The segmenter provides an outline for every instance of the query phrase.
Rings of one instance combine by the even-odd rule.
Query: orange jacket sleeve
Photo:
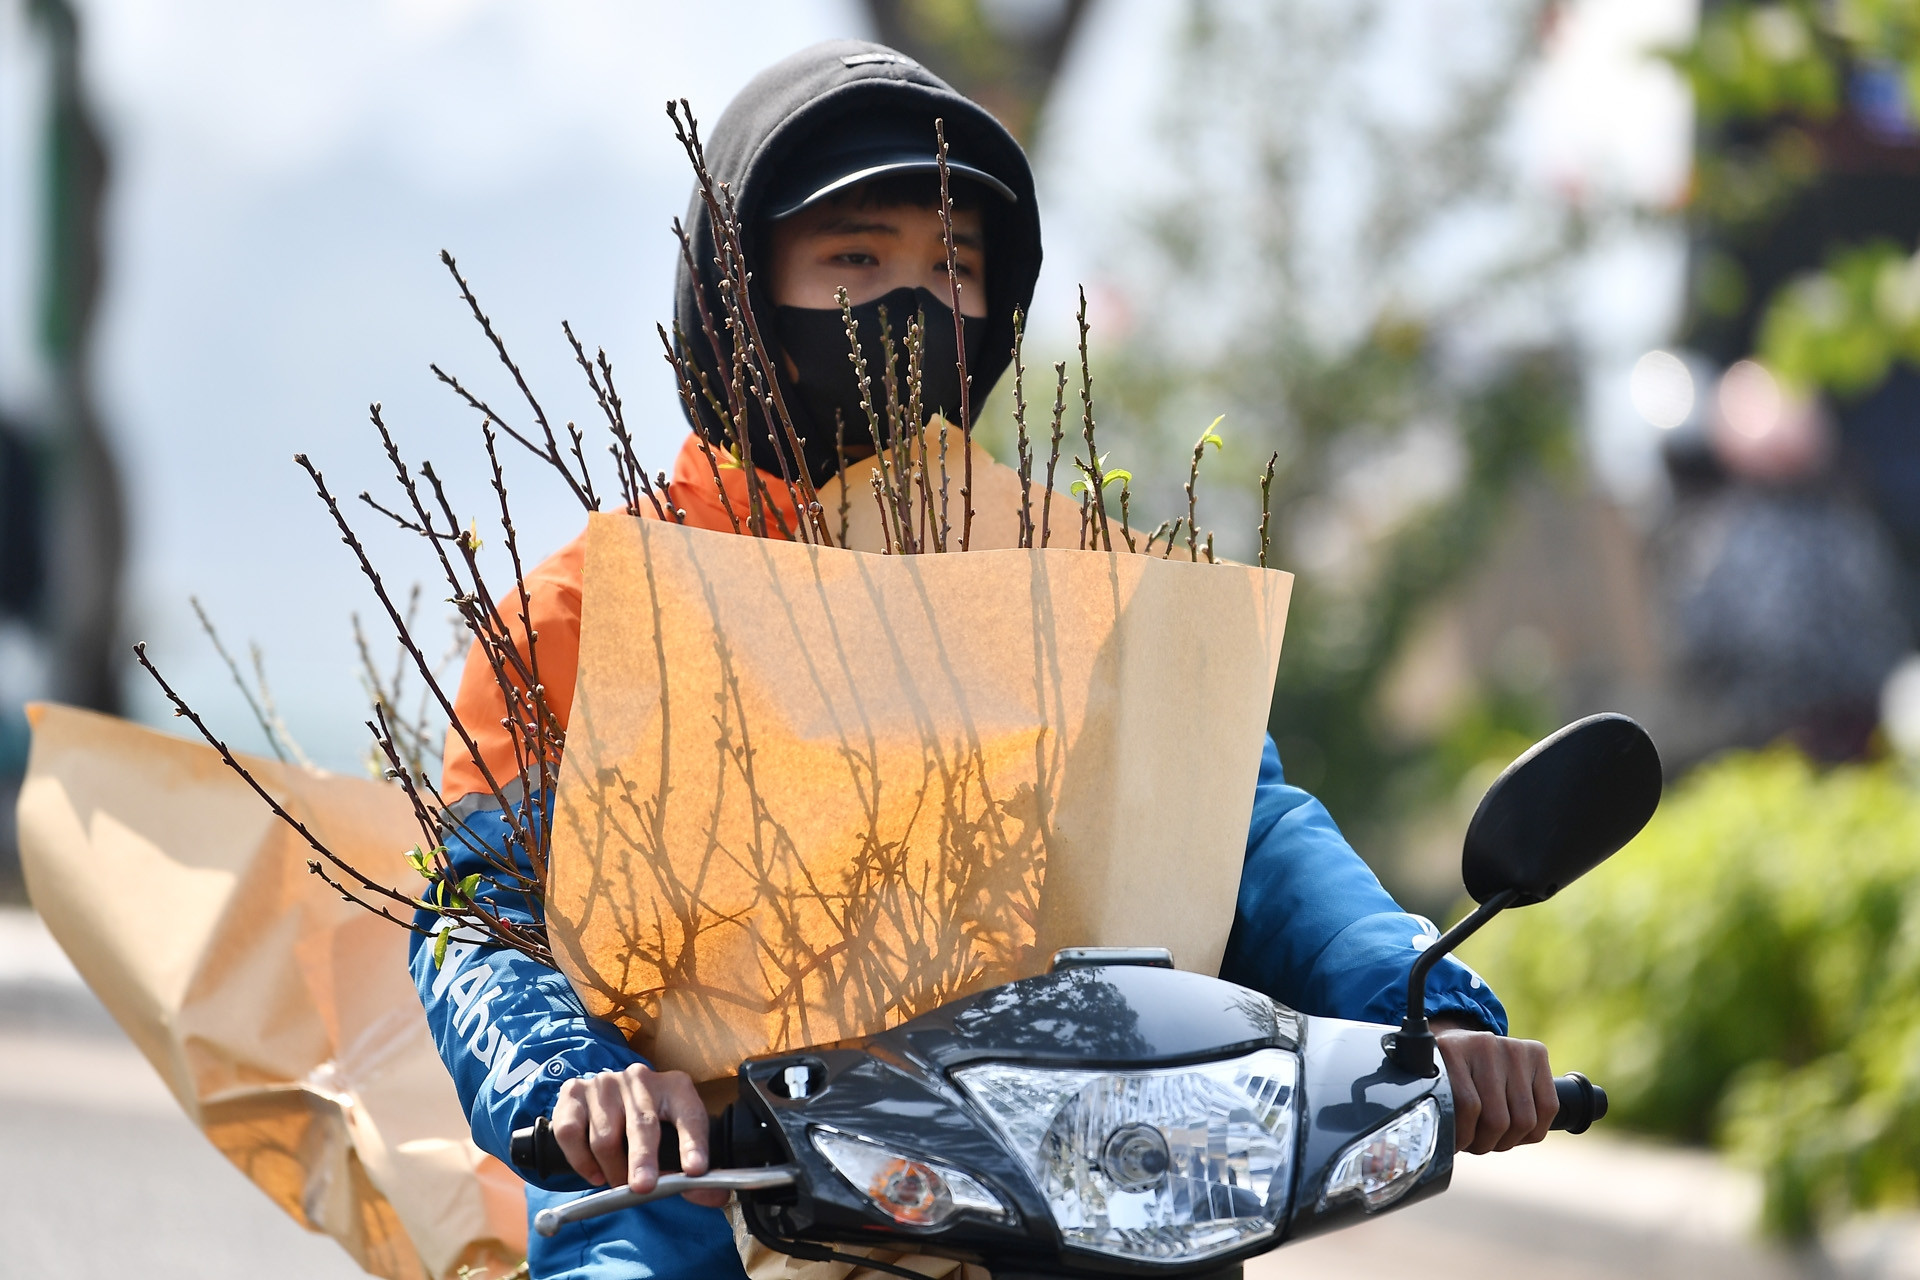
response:
[[[454,700],[455,717],[473,740],[485,772],[458,733],[449,728],[443,755],[441,795],[449,803],[469,794],[492,792],[487,776],[504,789],[533,764],[516,757],[513,737],[503,722],[507,714],[506,700],[488,660],[477,643],[469,651]],[[568,722],[578,669],[585,536],[584,532],[529,573],[525,580],[533,633],[537,638],[531,649],[548,705],[563,732]],[[691,433],[678,452],[668,493],[690,526],[726,533],[746,525],[748,479],[744,469],[729,464],[725,453],[710,453]],[[529,646],[520,619],[520,593],[510,589],[499,594],[496,602],[523,660],[528,660]],[[777,506],[790,529],[797,521],[796,509],[779,477],[759,472],[766,497]],[[651,503],[643,499],[637,510],[644,518],[658,518]],[[713,479],[717,468],[727,496],[723,501]]]

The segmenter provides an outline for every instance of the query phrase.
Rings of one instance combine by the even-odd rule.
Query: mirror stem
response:
[[[1406,1015],[1400,1030],[1382,1037],[1382,1046],[1392,1064],[1412,1075],[1430,1078],[1439,1075],[1436,1060],[1436,1040],[1429,1026],[1425,1011],[1426,981],[1433,967],[1444,957],[1501,911],[1514,904],[1521,896],[1519,890],[1510,888],[1493,895],[1471,913],[1441,935],[1419,955],[1413,964],[1409,979]]]

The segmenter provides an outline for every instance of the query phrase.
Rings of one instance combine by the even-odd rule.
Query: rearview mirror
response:
[[[1659,803],[1663,784],[1660,760],[1651,739],[1634,720],[1618,713],[1602,713],[1571,723],[1536,744],[1506,768],[1484,795],[1466,832],[1462,879],[1479,907],[1422,950],[1410,969],[1405,1019],[1400,1029],[1382,1038],[1389,1063],[1414,1076],[1435,1076],[1435,1040],[1425,1015],[1425,984],[1434,965],[1495,915],[1508,907],[1544,901],[1618,850],[1643,828]]]
[[[1504,770],[1484,795],[1465,834],[1462,876],[1469,894],[1481,904],[1510,890],[1516,893],[1512,906],[1544,901],[1620,849],[1644,827],[1656,809],[1662,793],[1662,769],[1657,750],[1644,729],[1628,716],[1606,712],[1571,723],[1536,744]]]

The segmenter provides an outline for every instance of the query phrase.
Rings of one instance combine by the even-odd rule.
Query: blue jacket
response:
[[[1379,1022],[1400,1021],[1407,972],[1414,955],[1437,933],[1429,920],[1402,912],[1340,833],[1324,806],[1304,791],[1287,785],[1271,738],[1264,747],[1234,923],[1219,975],[1307,1013]],[[505,1161],[511,1133],[552,1110],[560,1084],[573,1076],[623,1068],[640,1059],[610,1024],[588,1017],[564,975],[513,951],[450,939],[442,964],[435,966],[432,943],[416,935],[409,959],[433,1038],[453,1077],[477,1145]],[[529,1234],[532,1280],[701,1280],[744,1276],[725,1215],[676,1198],[569,1226],[552,1240]],[[1506,1013],[1490,989],[1462,963],[1447,957],[1429,978],[1429,1011],[1464,1013],[1505,1034]],[[582,1193],[586,1182],[571,1176],[528,1187],[529,1214]],[[504,815],[483,810],[470,816],[468,828],[498,854],[506,848]],[[459,877],[486,869],[475,849],[456,840],[448,845]],[[495,899],[497,909],[527,919],[519,900]],[[439,922],[424,912],[417,923],[431,929]]]

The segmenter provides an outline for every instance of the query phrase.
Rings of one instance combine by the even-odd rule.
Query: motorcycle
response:
[[[1071,948],[1057,953],[1050,972],[973,994],[871,1037],[746,1060],[738,1070],[738,1098],[711,1121],[710,1172],[684,1176],[669,1142],[654,1191],[604,1190],[537,1214],[534,1229],[549,1237],[573,1222],[702,1187],[735,1191],[748,1230],[767,1247],[804,1259],[855,1263],[903,1277],[918,1273],[840,1251],[834,1246],[876,1246],[981,1263],[999,1280],[1137,1276],[1228,1280],[1247,1257],[1425,1199],[1446,1189],[1453,1169],[1454,1100],[1425,1015],[1425,981],[1434,964],[1504,909],[1544,901],[1625,845],[1653,815],[1663,784],[1658,752],[1638,723],[1609,713],[1571,723],[1522,754],[1487,791],[1465,833],[1462,880],[1478,907],[1423,950],[1410,967],[1406,1018],[1399,1028],[1302,1014],[1250,989],[1175,968],[1164,949]],[[1556,1128],[1579,1134],[1606,1114],[1606,1092],[1575,1072],[1557,1079]],[[544,1118],[513,1136],[513,1162],[540,1178],[568,1171]]]

